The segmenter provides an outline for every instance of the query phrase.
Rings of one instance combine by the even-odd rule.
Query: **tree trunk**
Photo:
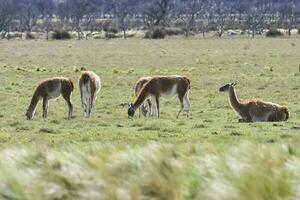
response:
[[[8,27],[7,32],[7,39],[10,40],[10,29]]]
[[[185,35],[186,38],[189,37],[190,27],[190,22],[187,22],[186,26]]]
[[[80,34],[81,32],[80,23],[80,19],[78,18],[74,19],[76,20],[76,24],[75,24],[77,35],[77,40],[80,40],[81,38]]]
[[[46,40],[49,40],[49,31],[47,27],[46,34]]]
[[[123,38],[126,39],[127,39],[126,32],[126,28],[123,28]]]
[[[80,32],[81,31],[77,30],[77,36],[78,34],[77,39],[80,40],[81,39]]]
[[[49,30],[50,22],[49,17],[46,17],[46,40],[49,40]]]
[[[252,25],[252,38],[254,38],[255,37],[256,27],[255,25]]]
[[[289,19],[288,28],[288,36],[291,37],[291,31],[293,24],[293,19],[291,19],[293,18]]]
[[[125,18],[122,18],[122,24],[123,38],[126,39],[127,39],[126,33],[126,29]]]

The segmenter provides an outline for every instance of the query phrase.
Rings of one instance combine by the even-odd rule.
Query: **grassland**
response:
[[[300,42],[297,38],[287,39],[174,39],[160,40],[131,39],[127,40],[49,41],[0,41],[0,176],[0,198],[5,199],[249,199],[298,199],[300,195],[300,150],[298,145],[300,141],[300,81]],[[51,102],[47,121],[41,118],[41,104],[33,121],[26,121],[24,115],[35,86],[40,79],[56,76],[66,76],[72,78],[76,84],[82,65],[94,71],[101,77],[103,86],[96,103],[96,114],[93,118],[85,119],[81,111],[78,87],[76,87],[73,96],[76,118],[67,121],[67,106],[62,98]],[[178,100],[162,101],[160,119],[135,118],[131,120],[127,118],[127,103],[134,100],[134,83],[142,75],[178,74],[189,76],[192,81],[190,98],[192,106],[191,118],[182,117],[175,119],[178,108]],[[237,92],[240,99],[257,98],[288,105],[291,113],[290,121],[282,123],[238,123],[236,114],[230,108],[227,95],[218,92],[219,86],[232,81],[237,82]]]

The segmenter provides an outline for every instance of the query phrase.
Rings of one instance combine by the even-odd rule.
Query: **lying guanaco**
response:
[[[241,102],[237,97],[234,86],[237,84],[233,83],[230,83],[232,84],[227,84],[220,88],[219,91],[222,92],[229,92],[229,100],[232,108],[235,110],[239,117],[239,122],[259,122],[282,121],[286,121],[289,119],[289,115],[290,115],[287,107],[282,105],[279,105],[274,103],[261,101],[262,100],[252,100]]]

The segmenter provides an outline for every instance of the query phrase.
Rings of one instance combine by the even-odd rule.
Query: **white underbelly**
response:
[[[173,98],[177,93],[177,84],[176,84],[171,88],[172,89],[168,91],[161,94],[162,97],[168,99]]]
[[[267,122],[269,118],[269,117],[271,114],[271,112],[267,113],[266,112],[265,116],[260,117],[254,116],[252,117],[252,121],[255,122]]]
[[[61,84],[59,84],[59,85],[56,89],[56,90],[49,92],[48,95],[49,99],[54,99],[58,98],[61,94]]]

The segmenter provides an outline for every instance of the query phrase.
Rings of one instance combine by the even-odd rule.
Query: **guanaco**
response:
[[[82,67],[81,70],[82,71],[81,75],[79,79],[79,84],[81,100],[81,103],[84,114],[86,117],[90,117],[94,112],[96,97],[97,99],[97,94],[101,89],[101,81],[98,75],[97,74]]]
[[[239,117],[239,122],[259,122],[282,121],[286,121],[288,120],[290,115],[287,107],[282,105],[280,105],[270,102],[266,102],[259,100],[250,100],[242,102],[238,99],[235,90],[234,85],[235,87],[236,83],[230,83],[232,84],[227,84],[220,88],[219,91],[222,92],[229,92],[229,100],[232,108],[235,110]]]
[[[36,88],[31,100],[30,104],[25,114],[28,120],[32,119],[35,113],[37,105],[40,99],[44,100],[43,101],[43,118],[47,118],[49,105],[49,100],[58,98],[61,94],[67,103],[69,111],[68,114],[68,119],[71,119],[73,111],[73,106],[71,102],[71,95],[74,89],[74,87],[73,83],[69,78],[59,77],[54,77],[56,78],[52,78],[41,81]]]
[[[140,107],[147,98],[151,98],[151,102],[153,102],[156,109],[156,114],[159,119],[160,114],[159,97],[167,98],[171,98],[177,95],[179,99],[180,107],[179,105],[179,110],[176,117],[178,118],[184,107],[184,100],[187,107],[188,116],[191,107],[189,99],[190,81],[187,77],[183,76],[177,76],[160,76],[152,77],[142,88],[134,102],[134,103],[129,104],[128,113],[128,117],[133,117],[136,109]]]

